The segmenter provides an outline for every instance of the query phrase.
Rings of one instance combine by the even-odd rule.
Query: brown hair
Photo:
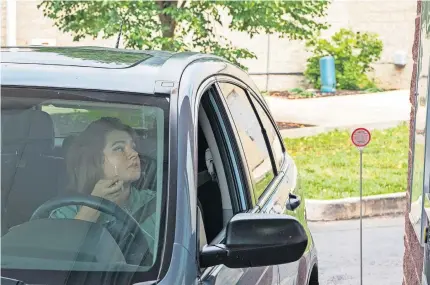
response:
[[[81,133],[73,139],[67,152],[66,159],[69,185],[67,187],[69,191],[77,191],[81,193],[87,194],[91,193],[95,185],[104,175],[103,171],[104,159],[104,155],[103,151],[105,147],[107,134],[114,130],[124,131],[131,135],[134,140],[135,138],[135,132],[131,127],[124,124],[117,118],[105,117],[95,121],[94,121]]]

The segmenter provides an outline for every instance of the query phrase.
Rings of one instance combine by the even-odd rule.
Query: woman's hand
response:
[[[123,192],[123,181],[121,181],[117,179],[113,179],[105,180],[107,179],[102,179],[96,184],[91,194],[91,195],[103,198],[111,201],[121,206],[124,201],[125,203],[125,198],[126,198]]]
[[[123,181],[116,179],[111,179],[107,180],[103,179],[96,183],[91,195],[106,199],[119,205],[120,207],[128,199],[128,195],[127,191],[122,191],[124,190],[123,186]],[[96,221],[101,213],[98,210],[87,207],[81,207],[81,208],[75,218],[88,221]]]

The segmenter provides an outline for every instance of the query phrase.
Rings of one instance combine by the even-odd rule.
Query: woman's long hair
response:
[[[113,131],[125,131],[135,140],[135,132],[131,127],[123,124],[118,118],[104,117],[91,123],[84,131],[74,138],[67,151],[66,158],[68,181],[69,183],[67,189],[74,192],[77,191],[84,194],[91,194],[92,191],[95,185],[99,180],[104,178],[104,161],[105,159],[103,151],[106,144],[106,138],[108,134]]]

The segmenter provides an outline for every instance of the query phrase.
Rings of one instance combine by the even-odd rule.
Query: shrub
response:
[[[297,96],[301,97],[310,98],[310,97],[314,97],[314,93],[310,92],[311,91],[304,90],[301,88],[293,88],[289,90],[289,92]]]
[[[306,78],[317,88],[321,87],[319,60],[322,57],[330,55],[334,57],[335,61],[336,77],[337,88],[345,90],[356,90],[372,88],[376,87],[375,83],[370,80],[365,72],[372,70],[371,64],[379,60],[383,49],[383,44],[377,34],[366,32],[365,33],[355,32],[349,29],[342,29],[331,37],[330,41],[323,39],[313,38],[306,43],[306,48],[314,54],[307,60],[307,65],[305,73]]]

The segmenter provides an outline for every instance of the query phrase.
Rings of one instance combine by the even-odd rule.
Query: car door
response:
[[[214,87],[209,89],[206,94],[206,99],[201,99],[206,108],[206,112],[211,125],[218,142],[218,147],[224,155],[222,158],[225,170],[231,165],[231,172],[230,179],[235,181],[236,186],[230,186],[231,190],[236,193],[231,193],[232,203],[235,208],[235,213],[256,211],[255,206],[255,201],[252,193],[249,189],[252,185],[247,174],[247,166],[243,159],[243,150],[234,121],[232,121],[231,113],[219,89]],[[202,269],[201,282],[206,285],[223,285],[236,284],[251,285],[255,284],[264,285],[275,285],[279,283],[279,275],[277,266],[267,266],[261,267],[232,269],[223,265],[219,265],[211,268]],[[210,244],[220,243],[224,236],[222,231]],[[249,122],[255,123],[254,128],[259,129],[257,120],[253,120]],[[254,137],[259,139],[257,131],[251,129],[253,132]]]
[[[297,168],[292,158],[287,152],[270,113],[264,105],[260,103],[257,96],[250,95],[268,138],[268,147],[270,152],[272,152],[275,162],[275,166],[278,170],[278,176],[276,182],[274,183],[272,191],[260,197],[258,202],[263,212],[292,215],[301,222],[308,234],[309,240],[306,253],[299,261],[291,263],[279,265],[280,283],[284,285],[294,284],[305,285],[308,281],[311,261],[313,257],[310,254],[310,249],[313,245],[309,229],[306,222],[304,196],[298,182],[298,173]],[[253,91],[249,91],[251,95]]]
[[[304,203],[300,201],[302,194],[297,182],[297,169],[292,159],[288,154],[267,107],[258,95],[248,88],[243,90],[230,79],[225,78],[220,80],[219,85],[237,127],[242,145],[253,185],[254,204],[258,212],[267,213],[286,214],[291,215],[298,219],[309,233],[305,220]],[[280,284],[307,284],[310,259],[309,254],[296,262],[279,265]],[[257,121],[251,125],[257,125],[259,130],[254,129],[252,133],[244,128],[252,121]],[[252,149],[252,145],[245,134],[254,142],[256,146]],[[307,252],[312,244],[310,239]],[[248,108],[248,115],[244,114]]]

